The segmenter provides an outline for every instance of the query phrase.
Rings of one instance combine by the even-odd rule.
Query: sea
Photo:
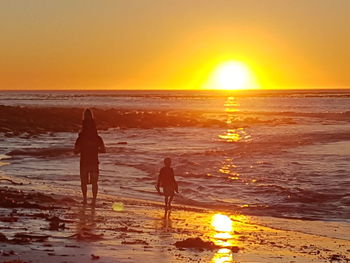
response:
[[[200,91],[8,91],[0,92],[0,105],[27,107],[81,108],[104,109],[117,109],[129,111],[162,111],[181,114],[200,113],[201,118],[210,118],[212,125],[204,125],[200,121],[183,127],[176,124],[163,127],[149,125],[145,128],[122,128],[117,126],[98,131],[106,145],[107,153],[100,155],[100,193],[144,200],[163,201],[154,188],[164,157],[170,157],[180,192],[174,199],[177,204],[221,210],[250,215],[313,220],[350,222],[350,90],[315,90]],[[68,132],[48,132],[29,137],[25,136],[0,137],[0,173],[15,178],[22,178],[58,189],[73,189],[80,193],[79,157],[72,152],[78,133]],[[226,125],[215,125],[215,119]]]

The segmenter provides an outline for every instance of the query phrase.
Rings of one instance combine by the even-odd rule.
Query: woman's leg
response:
[[[93,200],[93,202],[95,202],[97,197],[98,190],[98,186],[97,182],[95,183],[93,183],[92,186]]]
[[[83,170],[85,169],[80,168],[80,173],[81,185],[81,189],[83,197],[83,204],[86,204],[87,202],[87,188],[88,172],[86,171]]]
[[[83,198],[83,203],[86,204],[87,202],[87,184],[81,183],[81,187]]]
[[[92,204],[94,205],[96,202],[96,200],[98,192],[98,177],[99,175],[98,170],[96,171],[91,172],[90,177],[90,178],[92,185],[92,191],[93,197]]]

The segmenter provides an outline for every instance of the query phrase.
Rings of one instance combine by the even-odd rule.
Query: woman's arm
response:
[[[99,153],[106,153],[106,149],[102,138],[100,136],[99,138],[99,150],[98,148]]]
[[[75,154],[79,154],[80,152],[80,137],[78,137],[75,143],[74,148],[74,152]]]

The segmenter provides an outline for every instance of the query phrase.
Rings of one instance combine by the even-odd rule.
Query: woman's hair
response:
[[[93,115],[91,110],[90,109],[86,109],[83,114],[82,127],[81,134],[86,135],[97,135],[97,130],[95,122],[93,118]]]
[[[90,109],[86,109],[83,114],[83,120],[93,120],[93,115],[91,110]]]

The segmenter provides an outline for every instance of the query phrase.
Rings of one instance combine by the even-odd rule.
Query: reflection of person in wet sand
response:
[[[165,210],[164,213],[163,223],[162,227],[165,232],[170,232],[172,228],[171,214],[171,210]]]
[[[176,191],[177,194],[178,192],[178,186],[174,176],[174,172],[172,168],[171,167],[171,159],[169,158],[165,158],[164,161],[164,165],[165,165],[160,171],[156,188],[159,194],[161,194],[160,189],[161,185],[163,189],[163,194],[165,198],[165,211],[167,211],[171,209],[171,203],[174,197]]]
[[[98,189],[99,166],[98,153],[100,152],[105,153],[105,147],[102,138],[98,135],[94,119],[93,118],[91,110],[87,109],[84,112],[83,122],[82,123],[82,129],[80,133],[78,138],[75,143],[75,153],[80,153],[80,170],[81,188],[83,196],[83,204],[87,204],[87,184],[92,184],[92,192],[93,194],[92,205],[95,205]]]
[[[77,227],[77,232],[78,238],[82,239],[86,238],[87,239],[92,236],[94,236],[95,228],[96,224],[95,219],[95,208],[91,207],[91,211],[87,210],[86,211],[86,206],[82,206],[80,210],[79,209],[78,219],[79,219]]]
[[[87,209],[87,207],[86,206],[82,206],[78,212],[77,215],[78,220],[77,223],[76,233],[71,237],[75,237],[78,241],[98,241],[102,239],[103,235],[103,233],[99,234],[100,233],[94,233],[99,229],[96,229],[97,224],[97,220],[95,218],[95,208],[93,207]],[[94,259],[94,255],[91,255],[93,259]]]

